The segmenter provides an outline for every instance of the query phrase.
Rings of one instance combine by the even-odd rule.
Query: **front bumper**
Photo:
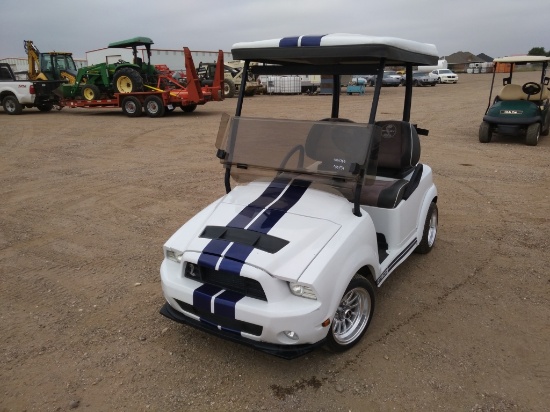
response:
[[[442,83],[456,83],[458,82],[458,78],[442,77],[440,77],[441,84]]]
[[[275,356],[290,360],[304,355],[312,351],[316,348],[324,344],[324,339],[313,344],[289,345],[275,344],[248,339],[237,333],[226,330],[220,329],[216,326],[210,323],[198,321],[189,317],[174,309],[166,302],[160,310],[161,314],[171,320],[194,327],[198,329],[215,335],[228,340],[242,344]]]
[[[258,269],[245,265],[246,278],[251,279],[261,286],[266,296],[262,298],[232,292],[230,288],[222,287],[185,277],[183,273],[184,267],[165,258],[161,266],[161,284],[167,304],[161,313],[176,321],[187,324],[220,336],[252,346],[263,351],[287,358],[296,357],[322,344],[327,335],[330,326],[321,326],[328,317],[328,309],[319,301],[291,295],[287,282],[273,277]],[[287,331],[295,332],[294,339],[288,338]]]

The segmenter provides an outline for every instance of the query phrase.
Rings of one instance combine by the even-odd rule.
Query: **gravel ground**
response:
[[[412,255],[377,291],[377,306],[371,327],[358,346],[339,356],[320,349],[294,361],[282,360],[172,322],[157,313],[164,302],[158,277],[163,244],[181,224],[224,193],[223,171],[215,155],[214,143],[221,114],[235,112],[236,99],[210,103],[189,114],[178,110],[161,119],[126,118],[119,109],[66,109],[45,114],[32,109],[17,117],[0,112],[0,411],[130,410],[251,411],[365,411],[407,410],[428,411],[547,411],[550,404],[550,260],[549,255],[550,137],[543,137],[537,147],[526,147],[521,139],[496,137],[491,144],[478,144],[478,128],[488,102],[490,75],[461,75],[459,84],[414,89],[412,121],[431,132],[422,138],[422,162],[432,166],[439,195],[440,226],[436,246],[429,255]],[[319,119],[330,114],[330,96],[255,96],[246,100],[243,115]],[[364,95],[342,95],[341,114],[358,122],[367,119],[372,88]],[[404,88],[384,88],[379,119],[400,118]]]

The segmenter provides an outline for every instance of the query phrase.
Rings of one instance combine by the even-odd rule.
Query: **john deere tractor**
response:
[[[154,66],[150,63],[152,39],[145,37],[136,37],[131,39],[108,44],[108,48],[126,48],[131,47],[133,51],[133,62],[128,62],[121,59],[114,63],[107,62],[85,67],[79,69],[76,76],[76,82],[72,85],[62,85],[62,96],[66,98],[72,98],[80,96],[87,100],[97,100],[103,98],[110,98],[116,93],[127,93],[143,91],[145,85],[156,85],[157,77],[157,73]],[[138,52],[137,48],[141,46],[146,48],[147,62],[143,62],[142,58],[138,57]]]

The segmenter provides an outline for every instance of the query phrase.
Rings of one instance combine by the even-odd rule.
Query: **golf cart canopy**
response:
[[[140,46],[149,46],[155,43],[150,38],[144,37],[136,37],[131,39],[110,43],[107,48],[121,48],[132,47],[132,48]]]
[[[544,56],[540,56],[522,55],[520,56],[509,56],[497,58],[493,60],[495,63],[514,63],[518,64],[535,63],[542,63],[550,61],[550,57]]]
[[[235,43],[232,48],[232,58],[270,64],[299,67],[302,74],[329,72],[333,74],[355,74],[361,72],[365,66],[377,66],[383,58],[386,65],[435,65],[439,59],[437,49],[433,44],[429,44],[391,37],[381,37],[353,34],[341,34],[313,35],[296,36],[260,41]],[[311,70],[307,70],[307,66],[316,66]],[[327,70],[319,71],[324,66]]]

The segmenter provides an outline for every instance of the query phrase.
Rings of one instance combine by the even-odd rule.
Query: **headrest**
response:
[[[375,124],[382,128],[381,137],[378,155],[378,168],[398,169],[402,171],[406,171],[418,164],[420,157],[420,143],[418,135],[415,128],[411,123],[403,121],[379,121]]]

